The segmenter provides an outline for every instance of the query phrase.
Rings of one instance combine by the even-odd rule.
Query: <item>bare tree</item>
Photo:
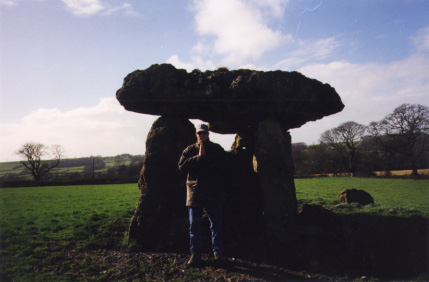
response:
[[[340,155],[344,168],[348,171],[354,175],[356,172],[357,148],[356,146],[358,141],[360,141],[363,136],[365,132],[366,128],[365,126],[352,121],[348,121],[339,125],[338,127],[328,130],[323,133],[320,138],[320,143],[328,145]]]
[[[33,176],[35,181],[39,180],[51,170],[59,165],[63,155],[63,151],[60,145],[54,145],[50,147],[50,148],[43,144],[37,143],[30,142],[26,143],[18,150],[16,154],[21,156],[27,160],[20,162],[24,167],[30,171]],[[53,159],[48,161],[49,160],[42,160],[43,156],[53,155]]]
[[[402,154],[410,160],[412,167],[412,176],[418,176],[417,165],[418,157],[428,150],[429,132],[429,108],[419,104],[404,104],[394,109],[393,113],[389,114],[382,120],[378,122],[371,122],[368,128],[368,132],[375,142],[383,148],[386,152]]]

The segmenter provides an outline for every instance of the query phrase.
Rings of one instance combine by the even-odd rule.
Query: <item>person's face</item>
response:
[[[202,142],[207,140],[209,135],[209,132],[197,132],[196,134],[198,141],[198,142]]]

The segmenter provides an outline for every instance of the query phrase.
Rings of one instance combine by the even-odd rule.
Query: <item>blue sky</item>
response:
[[[144,69],[155,63],[171,63],[178,68],[207,70],[225,66],[230,69],[247,68],[266,71],[273,70],[298,71],[309,77],[331,84],[338,92],[346,107],[342,112],[291,130],[293,141],[316,145],[322,132],[347,121],[353,121],[364,124],[381,119],[403,103],[429,105],[429,0],[336,0],[326,1],[300,0],[196,0],[192,1],[142,0],[136,1],[101,0],[0,0],[0,162],[19,159],[14,153],[27,141],[63,145],[66,157],[98,155],[110,156],[123,153],[144,154],[146,136],[155,117],[125,111],[115,99],[115,94],[127,74],[137,69]],[[213,135],[212,139],[229,149],[234,136]]]

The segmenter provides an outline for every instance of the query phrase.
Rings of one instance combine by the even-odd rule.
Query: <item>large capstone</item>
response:
[[[261,122],[267,119],[279,121],[282,128],[290,129],[299,127],[309,121],[314,121],[328,115],[336,113],[342,110],[344,106],[334,88],[329,85],[306,77],[298,72],[272,71],[265,72],[243,69],[231,71],[221,68],[215,71],[202,72],[196,69],[190,73],[182,69],[177,69],[169,64],[155,64],[145,70],[136,70],[125,77],[122,88],[117,91],[116,96],[119,101],[127,110],[140,113],[164,116],[175,116],[202,120],[211,124],[211,131],[222,133],[235,133],[249,125],[257,126]]]

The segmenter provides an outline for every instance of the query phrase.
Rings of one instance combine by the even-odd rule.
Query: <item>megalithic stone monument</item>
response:
[[[291,140],[288,130],[341,111],[345,107],[333,86],[308,78],[298,72],[270,71],[266,72],[243,69],[230,71],[225,68],[203,72],[196,70],[189,73],[168,64],[155,64],[145,70],[136,70],[125,77],[122,88],[117,91],[116,96],[125,109],[133,112],[162,116],[154,124],[148,137],[144,164],[139,183],[141,193],[139,202],[130,226],[129,236],[147,249],[163,249],[187,232],[186,220],[181,221],[171,215],[183,215],[184,197],[184,178],[173,169],[177,164],[181,151],[189,144],[196,141],[187,119],[199,119],[210,124],[211,131],[223,134],[238,134],[230,152],[231,174],[227,177],[229,185],[226,189],[225,212],[235,213],[224,223],[236,229],[243,225],[242,230],[248,228],[240,222],[252,223],[261,222],[265,239],[274,244],[289,241],[293,232],[294,220],[297,210],[296,196],[293,175],[294,170],[291,152]],[[241,246],[237,240],[230,239],[231,248]],[[176,200],[182,202],[173,204],[172,194],[177,195]],[[149,145],[156,140],[165,144]],[[157,133],[164,134],[162,138],[156,138]],[[163,155],[175,156],[167,159]],[[159,176],[159,171],[164,171],[163,175]],[[177,222],[184,223],[177,227]],[[154,160],[158,154],[159,159]]]

